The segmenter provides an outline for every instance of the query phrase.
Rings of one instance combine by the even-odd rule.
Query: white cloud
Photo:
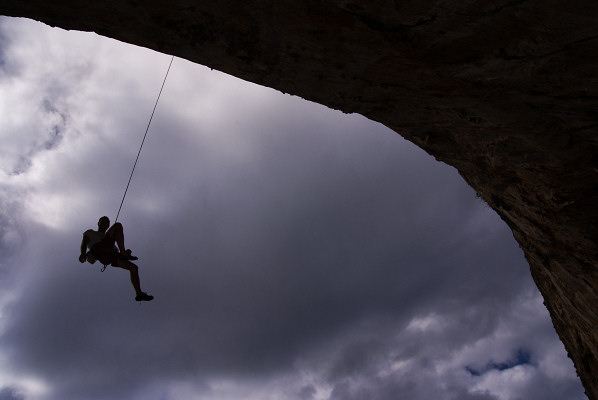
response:
[[[139,257],[142,286],[157,297],[151,304],[135,305],[126,271],[112,268],[101,274],[96,267],[76,262],[82,231],[94,226],[100,215],[115,215],[169,60],[167,56],[87,34],[63,32],[22,20],[0,19],[11,64],[0,80],[0,89],[14,100],[0,103],[4,139],[0,199],[2,250],[12,249],[11,258],[0,261],[13,278],[2,282],[0,347],[7,356],[0,368],[0,375],[38,377],[32,381],[7,380],[37,391],[34,398],[89,399],[229,398],[290,399],[484,399],[501,398],[551,399],[549,380],[572,399],[584,397],[533,283],[522,255],[503,223],[466,187],[453,169],[443,166],[380,125],[240,81],[178,59],[173,64],[121,215],[129,245]],[[521,348],[530,354],[530,364],[513,365],[513,359]],[[492,365],[512,363],[501,371]],[[17,165],[24,165],[19,174],[12,173]]]

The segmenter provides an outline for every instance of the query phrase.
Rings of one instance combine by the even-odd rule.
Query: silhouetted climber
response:
[[[81,252],[79,260],[83,264],[86,260],[92,263],[98,260],[103,264],[122,268],[130,271],[130,275],[131,281],[136,293],[135,301],[149,301],[153,299],[153,296],[147,294],[141,290],[137,265],[130,261],[139,259],[131,255],[131,250],[127,250],[124,245],[124,233],[122,224],[116,222],[111,228],[109,217],[103,216],[98,221],[98,231],[90,229],[84,232],[81,244]],[[118,247],[116,249],[115,242]]]

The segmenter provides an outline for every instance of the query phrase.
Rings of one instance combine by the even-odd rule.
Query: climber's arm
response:
[[[84,233],[83,238],[81,243],[79,261],[83,264],[86,260],[87,245],[89,241],[89,238]]]

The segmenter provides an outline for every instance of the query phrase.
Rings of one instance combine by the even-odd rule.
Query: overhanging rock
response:
[[[598,8],[594,1],[516,0],[427,0],[415,1],[367,0],[242,1],[238,0],[201,1],[111,0],[84,2],[72,0],[2,0],[0,14],[30,18],[67,29],[89,31],[191,60],[250,81],[348,112],[355,112],[387,125],[440,160],[456,167],[464,178],[509,225],[529,261],[533,278],[541,291],[555,327],[575,365],[590,399],[598,400],[598,245],[598,110]]]

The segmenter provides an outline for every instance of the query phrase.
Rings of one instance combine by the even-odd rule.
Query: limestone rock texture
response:
[[[114,0],[92,1],[66,0],[1,0],[1,15],[26,17],[66,29],[89,31],[184,58],[238,77],[350,113],[358,113],[386,125],[438,159],[457,168],[463,177],[511,228],[530,265],[532,275],[543,296],[554,325],[575,365],[590,400],[598,400],[598,53],[598,6],[594,0],[175,0]]]

